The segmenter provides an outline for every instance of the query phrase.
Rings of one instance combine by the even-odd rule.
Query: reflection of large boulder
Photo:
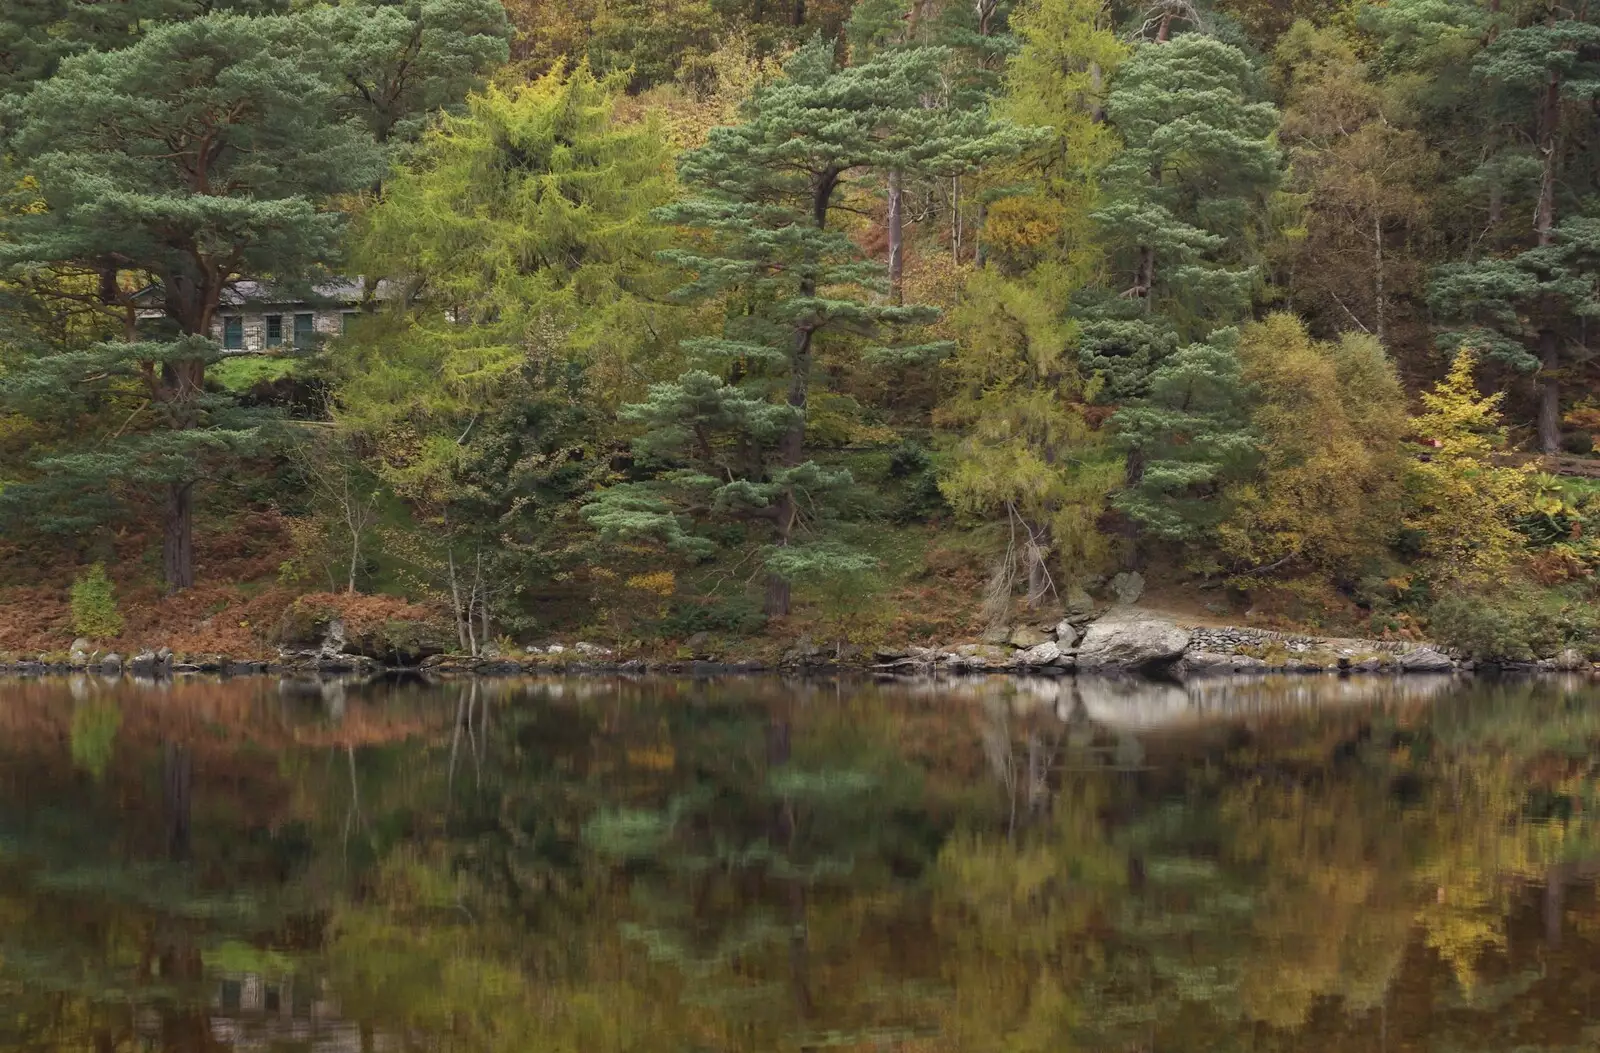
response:
[[[1136,608],[1123,608],[1114,610],[1090,625],[1079,646],[1077,661],[1079,668],[1111,668],[1144,669],[1169,665],[1185,651],[1191,641],[1189,632],[1173,623]]]
[[[1064,689],[1057,715],[1070,722],[1078,709],[1093,722],[1112,727],[1156,727],[1190,716],[1191,703],[1187,691],[1180,685],[1134,678],[1079,676],[1069,691]]]
[[[1174,667],[1174,672],[1181,677],[1227,674],[1264,668],[1266,664],[1262,659],[1250,656],[1201,650],[1188,650]]]

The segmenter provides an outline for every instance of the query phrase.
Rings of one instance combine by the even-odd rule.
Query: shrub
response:
[[[670,612],[657,626],[664,637],[686,637],[699,632],[724,633],[747,635],[758,633],[764,628],[767,620],[760,601],[752,597],[741,595],[718,601],[685,599],[673,604]]]
[[[96,563],[76,579],[71,589],[71,609],[74,631],[79,636],[94,639],[107,639],[119,636],[123,630],[124,620],[118,609],[112,584],[108,578],[103,563]]]
[[[1575,598],[1563,590],[1529,588],[1490,594],[1461,593],[1443,597],[1430,610],[1430,630],[1436,641],[1479,659],[1533,660],[1572,647],[1591,655],[1600,650],[1600,615],[1590,602]]]

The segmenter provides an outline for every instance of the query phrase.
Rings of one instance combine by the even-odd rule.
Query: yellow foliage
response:
[[[741,105],[758,86],[781,75],[785,52],[763,54],[756,40],[747,31],[726,35],[716,50],[693,64],[694,83],[662,85],[643,93],[628,108],[659,116],[666,140],[677,150],[690,150],[703,145],[712,127],[737,124]]]
[[[1013,281],[984,270],[972,276],[966,301],[952,314],[952,324],[960,338],[960,350],[947,366],[959,385],[956,394],[937,412],[937,422],[963,429],[939,488],[954,509],[969,516],[1003,518],[1014,512],[1028,522],[1070,575],[1096,569],[1107,557],[1107,542],[1096,526],[1109,494],[1122,480],[1124,466],[1083,412],[1085,397],[1074,354],[1075,331],[1059,314],[1053,288],[1037,273],[1031,281]]]
[[[1411,469],[1405,525],[1423,534],[1423,553],[1439,577],[1454,581],[1489,580],[1504,571],[1524,542],[1514,527],[1514,521],[1529,510],[1532,496],[1529,466],[1511,467],[1494,464],[1494,455],[1507,447],[1506,433],[1498,411],[1502,393],[1480,396],[1474,381],[1475,353],[1465,347],[1457,356],[1448,376],[1422,398],[1426,412],[1411,420],[1412,431],[1424,446],[1422,458]]]
[[[669,569],[630,576],[625,583],[630,588],[650,593],[664,598],[672,596],[676,589],[676,580],[674,572]]]
[[[984,234],[991,250],[1017,256],[1033,252],[1057,239],[1060,235],[1066,218],[1066,210],[1061,203],[1038,195],[1029,194],[1003,198],[993,203],[987,211]]]
[[[1403,393],[1392,366],[1380,345],[1369,336],[1350,334],[1338,343],[1312,341],[1298,317],[1280,312],[1243,329],[1238,352],[1245,380],[1256,390],[1258,402],[1251,420],[1260,438],[1263,460],[1258,475],[1229,494],[1235,510],[1219,532],[1228,554],[1243,563],[1257,566],[1293,559],[1328,568],[1348,567],[1382,548],[1399,521],[1401,462],[1399,438],[1405,427]]]

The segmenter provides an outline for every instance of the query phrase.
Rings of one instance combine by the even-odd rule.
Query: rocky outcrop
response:
[[[1076,658],[1078,667],[1085,669],[1124,669],[1146,671],[1164,669],[1176,661],[1190,645],[1190,633],[1173,622],[1137,608],[1120,608],[1091,623],[1080,644]]]
[[[1414,673],[1449,672],[1455,669],[1456,663],[1450,657],[1431,647],[1421,646],[1399,655],[1396,662],[1398,668],[1403,671]]]
[[[1042,669],[1047,667],[1070,668],[1076,664],[1074,656],[1066,652],[1054,641],[1045,641],[1018,652],[1012,657],[1016,664],[1023,669]]]

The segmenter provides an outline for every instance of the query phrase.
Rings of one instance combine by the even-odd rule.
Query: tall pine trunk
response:
[[[167,483],[163,527],[163,578],[169,590],[176,591],[191,587],[195,584],[192,532],[193,506],[193,481]]]
[[[796,410],[795,420],[789,425],[780,441],[779,452],[781,465],[788,469],[802,464],[804,455],[805,421],[811,362],[811,345],[815,332],[816,320],[806,319],[797,323],[790,365],[789,405]],[[798,506],[793,492],[785,490],[772,509],[779,548],[790,544],[797,518]],[[840,174],[836,169],[823,174],[812,189],[812,220],[817,230],[825,229],[832,196]],[[784,617],[789,613],[791,598],[790,582],[776,574],[768,573],[764,610],[768,617]],[[815,271],[806,271],[800,280],[800,289],[803,296],[814,296],[817,286]]]
[[[1560,365],[1559,339],[1555,327],[1556,305],[1547,297],[1541,311],[1543,324],[1537,336],[1540,363],[1537,428],[1541,452],[1555,455],[1560,449],[1561,428],[1559,371]],[[1554,241],[1556,168],[1558,159],[1561,79],[1559,73],[1551,70],[1539,114],[1542,175],[1535,217],[1538,246],[1549,246]]]
[[[809,384],[812,331],[806,328],[797,332],[791,365],[789,405],[798,411],[796,419],[786,430],[780,442],[779,450],[781,466],[788,468],[801,464],[804,456],[805,411]],[[785,490],[774,505],[773,512],[778,547],[787,547],[791,542],[798,509],[794,493]],[[784,617],[789,613],[791,598],[791,584],[779,574],[768,574],[764,611],[770,617]]]

